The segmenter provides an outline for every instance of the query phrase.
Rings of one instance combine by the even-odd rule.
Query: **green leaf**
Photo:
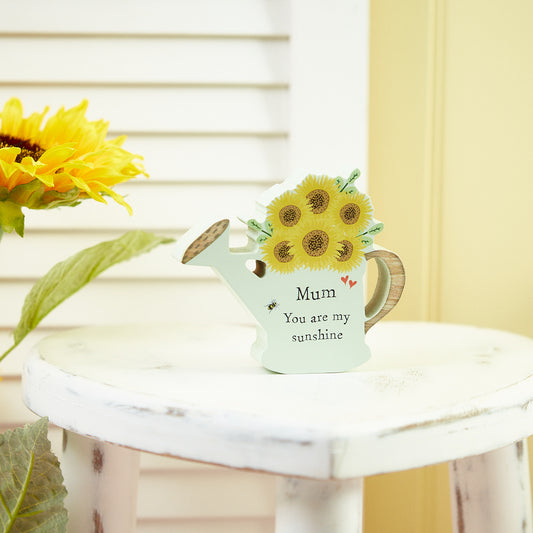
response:
[[[18,205],[34,209],[41,204],[41,200],[45,190],[45,185],[37,179],[35,179],[30,182],[23,184],[19,184],[12,189],[9,195],[9,200]]]
[[[265,222],[265,228],[268,233],[273,233],[274,228],[271,222],[267,220]]]
[[[372,244],[373,243],[373,239],[369,237],[362,237],[360,240],[362,244],[366,247]]]
[[[348,179],[347,178],[347,183],[351,184],[351,183],[355,182],[355,180],[359,178],[361,173],[359,169],[355,169],[350,175]]]
[[[63,479],[57,458],[50,450],[50,443],[47,437],[48,424],[46,419],[42,419],[34,424],[8,431],[0,436],[0,532],[5,533],[66,533],[67,513],[63,503],[67,492],[63,485]]]
[[[368,230],[367,233],[371,235],[375,235],[381,232],[384,228],[384,224],[382,223],[377,223]]]
[[[108,268],[118,263],[150,251],[158,245],[173,242],[173,239],[158,236],[142,231],[131,231],[115,240],[103,242],[92,247],[83,250],[64,261],[57,264],[34,285],[25,300],[19,322],[14,333],[15,344],[0,357],[0,361],[10,353],[40,322],[47,315],[60,304]]]
[[[247,223],[248,227],[256,231],[261,232],[263,229],[262,225],[256,220],[255,219],[251,219],[247,221]]]
[[[265,243],[268,238],[268,236],[264,234],[261,234],[257,237],[256,242],[259,244]]]
[[[21,210],[21,206],[9,201],[0,201],[0,226],[4,232],[11,233],[14,229],[22,238],[24,234],[24,215]]]

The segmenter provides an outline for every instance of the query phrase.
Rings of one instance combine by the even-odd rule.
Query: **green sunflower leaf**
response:
[[[369,237],[362,237],[360,240],[362,244],[366,247],[372,244],[373,244],[373,239]]]
[[[142,231],[130,231],[117,239],[100,243],[94,246],[81,251],[64,261],[57,264],[34,285],[26,297],[19,322],[14,333],[15,344],[0,357],[0,361],[4,358],[56,307],[111,266],[147,252],[159,245],[174,242],[173,239],[158,236]]]
[[[24,214],[22,213],[21,206],[9,201],[0,201],[0,226],[5,233],[11,233],[14,229],[22,238],[24,235]]]
[[[45,185],[37,179],[36,179],[24,184],[19,184],[12,189],[9,195],[9,200],[19,205],[33,209],[40,205],[42,197],[45,191]]]
[[[63,485],[63,479],[57,458],[51,451],[47,435],[48,426],[47,419],[41,419],[34,424],[8,431],[0,435],[0,532],[6,533],[65,533],[68,516],[63,502],[67,492]]]

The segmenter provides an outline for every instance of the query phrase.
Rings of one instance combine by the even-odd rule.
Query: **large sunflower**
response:
[[[131,209],[121,196],[111,189],[115,185],[145,172],[137,160],[139,157],[121,148],[126,136],[105,141],[109,123],[102,120],[90,122],[84,117],[88,106],[86,99],[71,109],[62,108],[42,126],[48,107],[41,113],[34,113],[24,119],[22,104],[18,99],[12,98],[5,105],[1,114],[0,141],[0,230],[9,232],[14,229],[23,236],[24,218],[20,208],[43,209],[66,205],[72,206],[87,198],[106,203],[104,196],[108,196],[125,207],[131,215]]]

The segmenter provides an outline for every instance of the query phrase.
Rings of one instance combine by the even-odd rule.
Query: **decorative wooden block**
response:
[[[252,355],[268,369],[282,373],[338,372],[350,369],[364,362],[371,356],[364,337],[367,330],[392,309],[399,299],[405,282],[404,270],[400,258],[392,252],[374,247],[373,237],[383,229],[383,224],[373,219],[373,208],[369,197],[356,189],[354,183],[360,173],[357,169],[347,179],[310,175],[299,181],[288,180],[267,190],[258,200],[255,217],[247,221],[249,243],[243,248],[229,248],[230,221],[226,219],[207,223],[191,229],[179,242],[178,256],[182,263],[211,266],[252,314],[258,323],[256,341],[252,347]],[[377,260],[379,276],[374,295],[365,308],[363,279],[368,259]],[[253,271],[248,267],[250,262],[256,265]]]

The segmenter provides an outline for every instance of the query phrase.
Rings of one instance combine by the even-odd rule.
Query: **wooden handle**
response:
[[[400,298],[405,284],[405,271],[399,256],[390,251],[384,249],[380,249],[364,254],[367,261],[371,259],[376,259],[378,270],[378,278],[376,287],[372,296],[365,308],[365,313],[367,320],[365,323],[365,333],[376,323],[382,318],[396,305]]]

